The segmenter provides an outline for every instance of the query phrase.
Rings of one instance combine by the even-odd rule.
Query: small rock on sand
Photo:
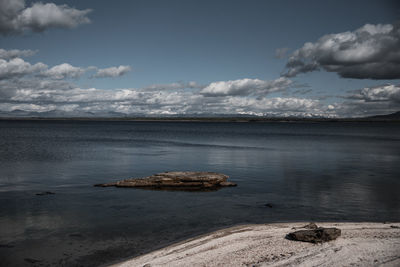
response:
[[[287,235],[287,239],[298,241],[308,242],[315,243],[320,243],[329,241],[334,240],[341,235],[341,230],[337,228],[326,228],[320,227],[316,229],[305,230],[301,230],[290,233]]]

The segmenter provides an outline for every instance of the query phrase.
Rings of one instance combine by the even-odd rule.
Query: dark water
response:
[[[236,224],[288,221],[400,221],[400,123],[258,123],[148,122],[0,121],[0,265],[5,266],[95,266],[142,253],[197,234]],[[92,184],[132,177],[146,176],[154,173],[175,170],[191,170],[223,172],[240,185],[235,188],[226,188],[213,192],[171,192],[130,189],[93,187]],[[41,191],[53,191],[54,195],[36,196]],[[272,208],[264,205],[271,202]]]

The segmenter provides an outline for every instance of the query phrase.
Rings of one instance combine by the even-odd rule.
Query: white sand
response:
[[[342,229],[342,235],[336,240],[320,244],[292,241],[285,239],[286,234],[293,231],[292,227],[301,227],[307,223],[287,223],[259,225],[248,225],[229,228],[184,241],[113,266],[123,267],[140,266],[250,266],[377,266],[400,266],[400,229],[390,226],[400,227],[400,223],[317,223],[318,226],[329,227],[336,227]]]

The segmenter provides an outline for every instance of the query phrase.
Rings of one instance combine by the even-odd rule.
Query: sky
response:
[[[103,1],[97,0],[47,1],[0,0],[0,116],[196,116],[241,115],[319,117],[357,117],[391,113],[400,111],[400,2],[395,0],[348,1],[274,0],[264,1],[250,0],[210,1],[179,0]]]

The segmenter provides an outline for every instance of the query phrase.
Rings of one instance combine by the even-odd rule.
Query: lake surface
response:
[[[400,221],[400,123],[281,123],[277,122],[251,123],[199,122],[59,121],[0,121],[0,266],[97,266],[149,251],[192,236],[236,224],[301,221]],[[149,175],[159,172],[176,170],[213,171],[227,174],[239,186],[212,192],[173,192],[133,189],[93,187],[93,184]],[[42,191],[52,191],[54,195],[36,196]]]

